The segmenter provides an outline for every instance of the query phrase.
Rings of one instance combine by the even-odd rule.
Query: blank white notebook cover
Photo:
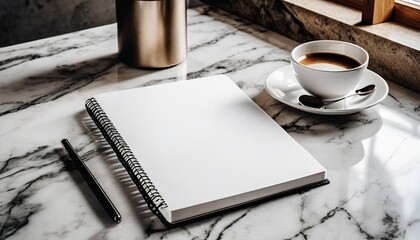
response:
[[[302,147],[226,76],[219,75],[204,78],[107,93],[93,96],[124,140],[167,205],[161,212],[169,223],[174,223],[215,211],[263,198],[291,189],[326,180],[326,170]]]

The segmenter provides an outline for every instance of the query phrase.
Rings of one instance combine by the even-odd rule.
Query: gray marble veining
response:
[[[204,7],[188,11],[189,53],[187,61],[172,68],[157,70],[134,69],[121,63],[117,60],[116,24],[0,49],[0,239],[279,239],[417,239],[420,234],[420,192],[417,188],[420,178],[420,103],[418,94],[391,83],[389,96],[380,104],[356,114],[344,116],[318,116],[293,109],[273,99],[264,89],[264,78],[275,69],[289,64],[289,52],[297,43],[212,8]],[[147,210],[146,206],[116,158],[104,141],[84,110],[84,100],[97,93],[191,79],[216,74],[226,74],[265,111],[284,128],[328,170],[329,185],[222,214],[174,229],[163,229]],[[63,152],[59,143],[62,138],[68,138],[79,152],[121,212],[123,219],[120,225],[113,224]]]

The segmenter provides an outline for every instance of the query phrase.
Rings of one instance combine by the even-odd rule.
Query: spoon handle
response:
[[[337,102],[350,97],[358,95],[359,96],[366,96],[370,94],[375,91],[375,84],[371,84],[367,86],[357,90],[355,90],[355,93],[346,96],[333,100],[322,100],[321,98],[309,95],[301,95],[299,98],[299,104],[309,107],[324,109],[326,108],[326,106],[332,103]]]
[[[331,100],[323,100],[323,101],[325,105],[336,102],[340,101],[349,97],[355,96],[356,95],[360,95],[357,93],[353,93],[355,94],[348,95],[337,99]]]

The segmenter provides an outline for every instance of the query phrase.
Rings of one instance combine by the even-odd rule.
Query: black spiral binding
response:
[[[104,112],[99,104],[94,98],[91,98],[86,101],[85,106],[89,114],[101,132],[116,154],[119,160],[126,170],[142,195],[152,213],[156,215],[166,226],[173,226],[165,219],[160,210],[168,207],[166,203],[153,184],[122,137]]]

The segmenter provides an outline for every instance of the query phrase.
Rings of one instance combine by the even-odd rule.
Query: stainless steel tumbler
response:
[[[162,68],[172,66],[180,63],[185,60],[187,53],[187,36],[186,13],[186,0],[116,0],[116,11],[118,31],[118,38],[119,56],[120,60],[132,66],[148,68]]]

